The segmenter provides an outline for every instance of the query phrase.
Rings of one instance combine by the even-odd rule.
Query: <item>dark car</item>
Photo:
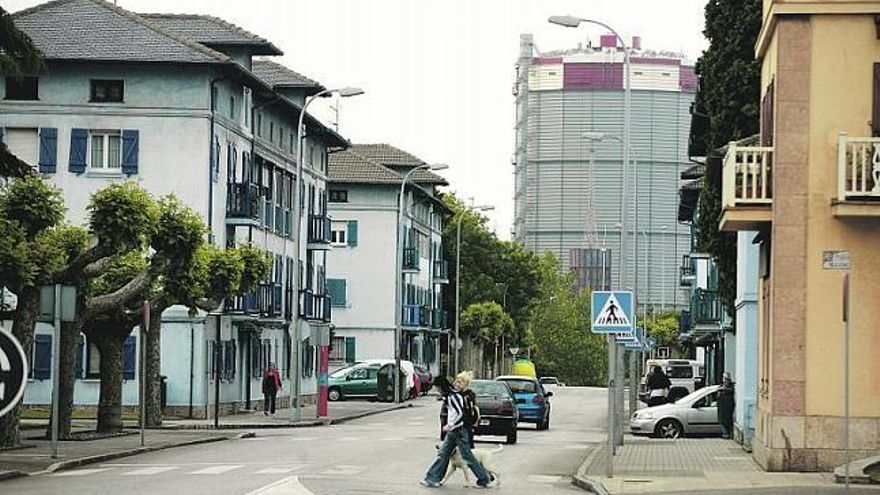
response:
[[[549,428],[550,422],[550,412],[551,408],[549,399],[554,393],[545,390],[538,380],[530,377],[514,375],[496,377],[497,381],[505,382],[510,388],[515,398],[519,415],[519,421],[535,423],[538,430],[545,430]]]
[[[419,365],[414,365],[415,374],[420,383],[420,389],[421,395],[426,395],[430,389],[432,385],[433,377],[430,371],[424,367]]]
[[[507,444],[515,444],[517,440],[517,426],[519,415],[514,396],[510,388],[503,382],[488,380],[472,380],[470,387],[476,396],[476,403],[480,410],[481,419],[474,429],[474,435],[491,435],[506,436]],[[447,413],[445,407],[441,408],[440,420],[441,430],[441,440],[445,435],[441,427],[446,424]]]

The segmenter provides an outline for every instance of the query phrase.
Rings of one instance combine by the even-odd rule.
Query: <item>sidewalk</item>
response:
[[[598,446],[584,462],[574,478],[573,483],[592,492],[617,494],[632,493],[653,493],[669,491],[692,491],[710,492],[723,489],[832,486],[835,482],[831,473],[769,473],[762,470],[738,444],[730,440],[711,438],[700,438],[671,440],[626,436],[623,447],[619,448],[613,462],[613,478],[606,478],[607,457],[607,445]]]

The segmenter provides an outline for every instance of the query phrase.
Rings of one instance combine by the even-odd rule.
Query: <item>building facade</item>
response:
[[[611,288],[620,287],[621,274],[632,285],[635,257],[639,265],[639,309],[679,309],[687,305],[679,296],[675,271],[680,256],[688,251],[688,232],[676,222],[678,175],[688,166],[687,147],[690,122],[689,110],[696,88],[695,69],[679,56],[642,50],[638,38],[633,39],[631,63],[632,93],[631,159],[635,164],[635,177],[626,186],[622,182],[622,149],[625,70],[622,51],[613,37],[603,36],[600,46],[536,55],[531,35],[522,35],[514,92],[516,100],[515,207],[513,238],[536,252],[555,252],[565,270],[573,269],[577,273],[604,272],[610,264]],[[622,197],[638,200],[630,205],[626,226],[627,253],[621,258]],[[607,248],[611,258],[591,255],[585,248]],[[602,267],[577,266],[582,259],[601,259]],[[586,133],[603,135],[602,141],[587,139]]]
[[[880,42],[876,25],[880,2],[815,1],[809,2],[763,1],[763,25],[755,50],[761,63],[761,142],[751,146],[729,146],[723,167],[721,231],[759,231],[758,372],[756,431],[753,444],[756,461],[769,470],[831,470],[845,460],[846,369],[849,365],[849,446],[855,458],[880,454],[880,362],[877,358],[880,285],[880,268],[876,254],[880,239],[880,92]],[[844,274],[849,271],[848,357],[843,316]],[[849,262],[834,262],[832,251],[847,251]]]
[[[278,364],[285,378],[280,403],[287,404],[290,381],[298,371],[304,379],[303,394],[314,398],[317,361],[311,333],[330,324],[330,303],[325,283],[330,234],[327,211],[326,174],[329,153],[349,146],[346,140],[308,115],[303,143],[304,171],[302,183],[296,184],[297,121],[305,98],[324,89],[321,85],[263,57],[283,53],[268,41],[215,17],[195,15],[136,14],[100,0],[59,0],[12,14],[16,26],[28,35],[45,55],[47,71],[22,79],[5,78],[0,106],[4,140],[11,150],[63,190],[70,224],[85,225],[90,194],[113,183],[132,179],[156,197],[173,194],[205,219],[213,245],[254,244],[272,255],[272,273],[253,293],[228,300],[216,311],[189,316],[185,308],[172,307],[162,317],[162,374],[167,377],[167,415],[205,417],[218,402],[223,413],[252,408],[262,400],[260,377],[270,361]],[[41,323],[37,329],[33,374],[24,399],[26,404],[48,404],[51,328]],[[74,402],[88,408],[97,403],[97,349],[84,338],[77,358],[80,371]],[[125,347],[124,404],[136,404],[138,332],[133,333]],[[292,370],[291,326],[298,316],[302,321],[301,370]],[[297,232],[293,211],[295,200],[302,202],[301,230]],[[293,265],[295,235],[301,238],[300,265]],[[221,381],[219,398],[214,393],[216,379]]]
[[[450,327],[443,306],[449,266],[442,256],[442,230],[444,219],[450,214],[440,198],[437,187],[447,185],[443,178],[425,170],[414,171],[405,187],[403,216],[399,224],[404,238],[402,271],[399,275],[403,288],[401,306],[395,307],[395,275],[397,240],[395,236],[401,183],[405,174],[414,168],[426,164],[423,160],[395,147],[382,144],[355,144],[349,150],[331,154],[329,170],[329,210],[333,218],[332,235],[333,250],[329,254],[330,274],[328,284],[334,307],[334,344],[331,359],[336,364],[373,359],[394,359],[395,311],[399,311],[403,330],[402,357],[427,368],[435,375],[440,372],[440,332]]]

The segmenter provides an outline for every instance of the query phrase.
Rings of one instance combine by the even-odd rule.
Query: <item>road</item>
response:
[[[257,430],[257,437],[161,451],[89,466],[80,469],[2,482],[0,492],[21,495],[55,493],[91,495],[95,493],[133,494],[232,495],[323,495],[436,493],[435,489],[418,485],[436,455],[439,403],[429,398],[420,400],[419,406],[369,417],[336,426],[279,430]],[[494,458],[502,474],[502,483],[497,491],[509,493],[584,493],[570,483],[570,478],[593,445],[604,438],[605,389],[568,387],[554,389],[551,430],[537,432],[532,425],[522,425],[517,445],[506,446]],[[457,473],[441,493],[470,493]],[[477,442],[490,447],[504,440],[500,437],[480,437]]]

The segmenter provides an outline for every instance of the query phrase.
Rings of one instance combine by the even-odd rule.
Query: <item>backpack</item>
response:
[[[466,416],[467,426],[474,427],[478,425],[481,418],[481,413],[479,408],[476,403],[476,399],[475,394],[469,390],[463,393],[465,405],[464,409]]]

